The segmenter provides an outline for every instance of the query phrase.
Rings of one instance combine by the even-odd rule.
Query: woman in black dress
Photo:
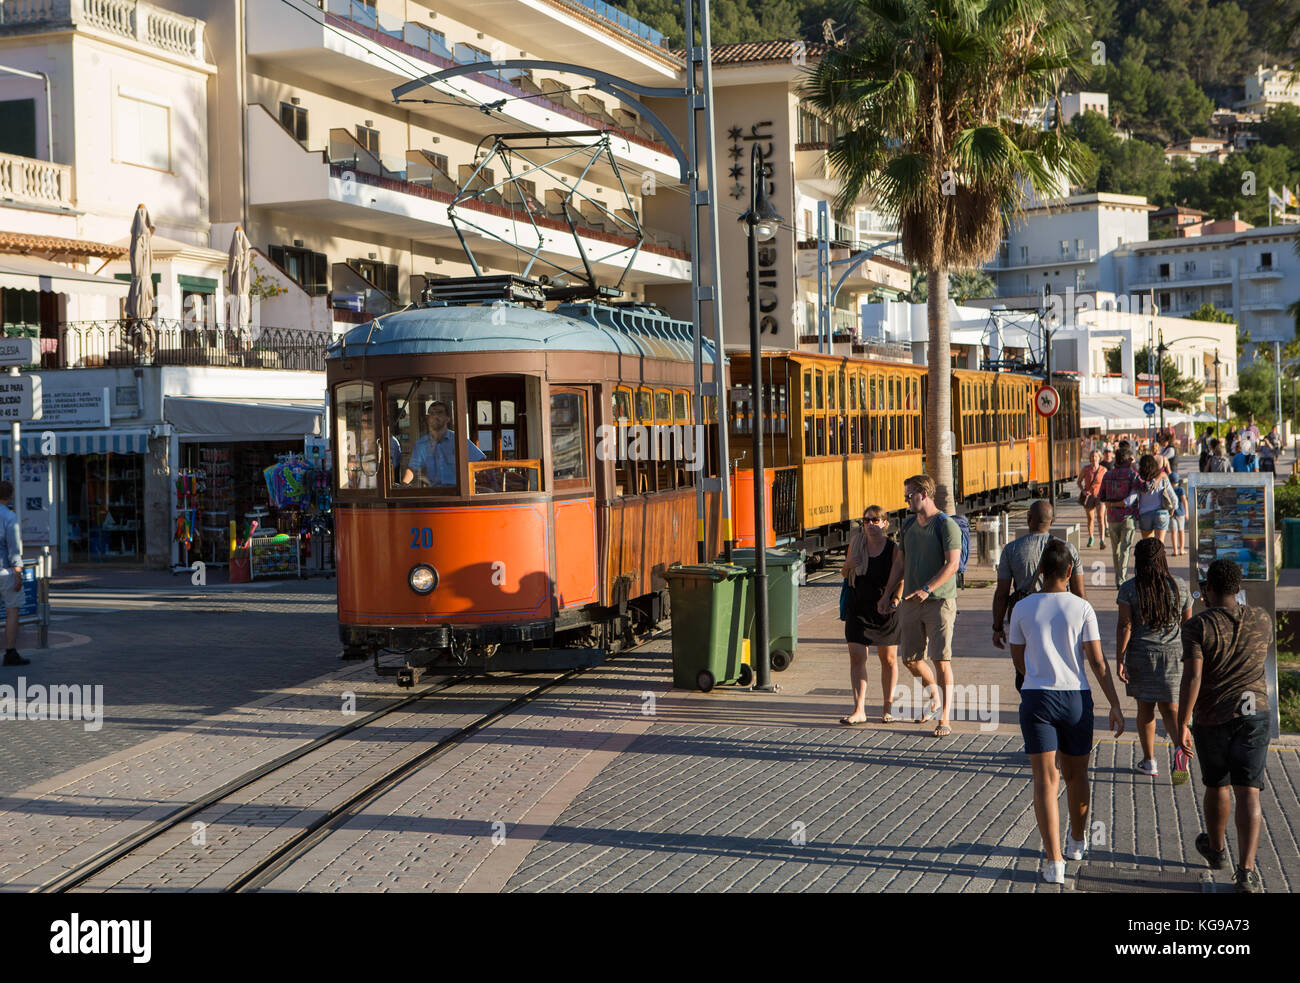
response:
[[[896,653],[899,633],[897,611],[902,589],[901,581],[886,606],[889,614],[880,614],[880,603],[891,572],[896,544],[887,537],[888,519],[880,506],[869,506],[864,513],[862,529],[852,541],[842,572],[851,587],[851,597],[845,622],[845,634],[850,656],[850,674],[854,706],[850,714],[839,719],[844,726],[858,726],[867,723],[865,707],[868,684],[867,662],[869,647],[875,645],[881,664],[882,688],[882,723],[894,722],[889,709],[897,677]]]

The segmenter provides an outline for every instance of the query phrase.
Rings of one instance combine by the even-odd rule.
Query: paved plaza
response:
[[[277,877],[268,891],[379,891],[722,891],[1059,892],[1037,879],[1041,848],[1032,809],[1028,762],[1022,750],[1009,654],[991,647],[992,570],[973,564],[959,598],[956,683],[974,688],[950,738],[934,739],[929,726],[904,721],[846,729],[836,721],[848,708],[848,673],[835,574],[823,571],[800,590],[800,649],[774,695],[721,687],[708,694],[672,689],[669,633],[562,686],[480,730],[398,783]],[[124,575],[112,580],[80,575],[56,590],[50,650],[25,647],[34,664],[21,670],[29,685],[65,682],[104,686],[103,728],[89,731],[80,721],[5,721],[0,761],[0,886],[27,891],[249,770],[341,725],[348,707],[365,714],[399,695],[365,663],[339,662],[331,580],[201,588],[161,575]],[[220,890],[247,860],[288,839],[380,768],[405,760],[539,681],[518,676],[474,681],[420,702],[239,793],[86,883],[81,890]],[[1098,707],[1090,855],[1068,867],[1065,891],[1230,891],[1231,870],[1211,874],[1191,845],[1201,825],[1199,772],[1181,789],[1170,785],[1168,745],[1159,748],[1160,779],[1139,775],[1133,701],[1125,699],[1128,733],[1114,740]],[[1259,868],[1270,893],[1300,889],[1300,739],[1285,735],[1269,751]],[[1116,614],[1108,551],[1084,549],[1103,639],[1112,659]],[[868,713],[880,714],[878,661],[872,656]]]

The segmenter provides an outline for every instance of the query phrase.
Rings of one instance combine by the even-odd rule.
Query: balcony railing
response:
[[[357,182],[446,203],[451,203],[454,193],[399,178],[380,176],[362,171],[354,171],[336,164],[330,164],[331,176],[341,178],[350,173]],[[680,236],[643,227],[646,238],[641,247],[642,251],[684,260],[690,260]],[[500,217],[522,222],[529,221],[523,203],[506,201],[503,196],[500,204],[470,198],[459,203],[459,208],[470,208]],[[584,223],[582,214],[575,214],[575,225],[582,236],[590,239],[629,246],[633,244],[631,237],[595,228]],[[545,214],[532,213],[532,220],[539,227],[567,233],[569,228],[562,215],[556,216],[549,208]]]
[[[442,68],[449,68],[461,63],[478,63],[478,59],[457,60],[454,50],[448,50],[446,44],[431,36],[425,26],[408,23],[383,25],[380,18],[369,16],[370,8],[353,0],[343,3],[332,0],[318,0],[328,25],[346,30],[394,50]],[[482,71],[466,77],[475,79],[514,99],[544,105],[547,111],[575,120],[592,129],[608,130],[632,143],[666,154],[671,151],[647,126],[637,125],[629,128],[625,119],[616,127],[583,111],[574,101],[553,97],[534,84],[528,72],[510,69],[494,69],[488,59]],[[337,11],[353,11],[359,19]],[[614,119],[620,119],[619,110],[613,110]],[[43,0],[22,0],[37,3]],[[359,13],[358,7],[368,13]]]
[[[992,265],[1002,268],[1011,268],[1031,266],[1045,266],[1083,262],[1095,262],[1098,258],[1098,249],[1071,249],[1063,252],[1017,255],[1013,257],[1009,254],[1000,254],[998,258]]]
[[[0,153],[0,199],[6,199],[21,204],[31,204],[70,209],[74,205],[73,190],[73,170],[71,166]]]
[[[40,339],[42,369],[64,369],[155,366],[206,366],[325,371],[325,354],[331,338],[321,333],[304,329],[272,328],[236,329],[165,319],[136,321],[120,320],[66,322],[59,325],[57,337]]]
[[[178,15],[140,0],[0,0],[0,27],[21,26],[85,26],[133,40],[199,62],[204,61],[204,21]]]

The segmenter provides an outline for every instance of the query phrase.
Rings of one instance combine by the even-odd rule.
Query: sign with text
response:
[[[21,530],[24,547],[55,545],[51,539],[54,500],[50,458],[23,454],[19,468],[21,477],[17,493],[21,498]],[[0,464],[0,477],[6,480],[12,480],[12,462],[6,457]]]
[[[109,390],[105,388],[85,389],[47,390],[43,393],[43,415],[40,419],[45,426],[80,426],[109,427]]]
[[[37,339],[31,338],[0,338],[0,366],[23,366],[35,363],[38,359]]]
[[[24,375],[15,376],[3,375],[0,379],[0,422],[10,423],[42,419],[42,397],[40,376]]]

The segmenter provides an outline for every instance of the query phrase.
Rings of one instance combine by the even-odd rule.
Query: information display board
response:
[[[1272,737],[1279,736],[1278,676],[1276,630],[1276,571],[1279,557],[1275,556],[1273,475],[1266,473],[1193,473],[1188,476],[1189,515],[1188,520],[1190,574],[1196,611],[1204,610],[1199,587],[1213,561],[1220,559],[1232,560],[1241,568],[1243,580],[1238,603],[1264,608],[1274,625],[1266,671]]]

